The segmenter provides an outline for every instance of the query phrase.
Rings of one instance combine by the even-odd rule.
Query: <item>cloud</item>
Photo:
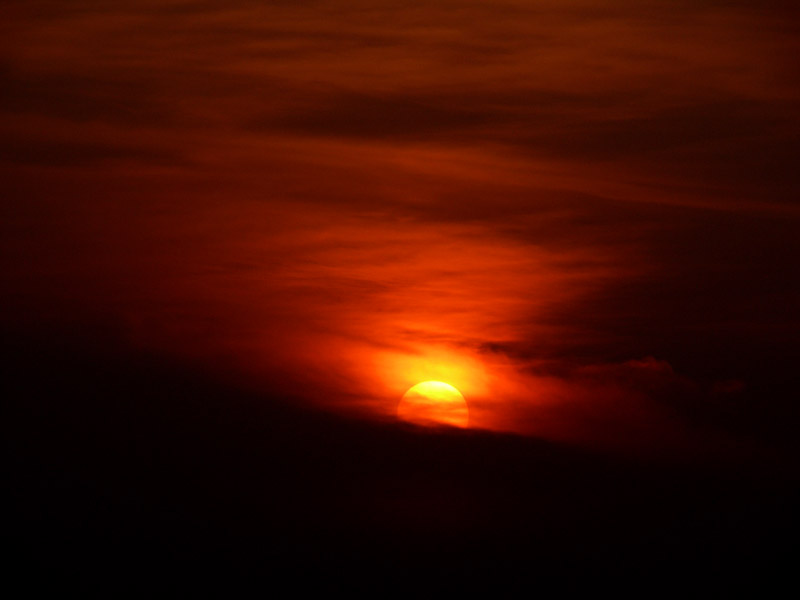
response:
[[[692,381],[773,380],[787,370],[797,326],[792,310],[800,296],[791,268],[797,253],[797,53],[798,39],[783,4],[621,2],[465,3],[331,2],[301,3],[95,2],[12,4],[0,72],[0,165],[8,195],[2,222],[6,320],[115,319],[133,343],[280,380],[284,391],[313,401],[389,415],[396,395],[415,375],[461,377],[490,424],[510,428],[535,421],[536,398],[555,397],[592,415],[628,410],[661,413],[660,398],[679,396]]]

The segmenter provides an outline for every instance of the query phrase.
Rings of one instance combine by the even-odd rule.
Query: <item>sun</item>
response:
[[[400,420],[423,425],[437,425],[442,424],[460,427],[469,427],[469,411],[466,401],[458,389],[451,385],[440,381],[424,381],[413,386],[404,394],[397,408],[397,415]]]

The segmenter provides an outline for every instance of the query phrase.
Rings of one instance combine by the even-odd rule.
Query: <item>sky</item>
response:
[[[423,380],[440,380],[456,386],[468,401],[471,428],[625,449],[713,445],[745,422],[779,426],[797,413],[791,401],[797,382],[800,228],[798,157],[800,153],[800,21],[793,3],[736,1],[386,1],[332,0],[284,2],[140,0],[10,1],[4,3],[0,42],[1,326],[17,335],[137,350],[200,366],[222,378],[311,409],[378,422],[393,421],[402,393]]]

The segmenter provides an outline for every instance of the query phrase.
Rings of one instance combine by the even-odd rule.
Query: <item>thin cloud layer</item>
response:
[[[478,426],[569,438],[592,437],[588,415],[602,413],[608,431],[629,432],[639,413],[645,432],[657,429],[666,408],[735,379],[750,389],[785,378],[799,330],[794,310],[800,295],[791,265],[800,252],[796,236],[800,184],[794,167],[800,136],[796,13],[784,3],[544,2],[467,3],[454,0],[416,5],[394,2],[132,2],[10,2],[0,48],[0,167],[6,191],[2,221],[5,327],[110,322],[128,342],[236,371],[306,402],[390,418],[401,393],[422,378],[451,378],[473,403]],[[654,388],[620,375],[615,364],[653,377]],[[670,377],[643,366],[670,364]]]

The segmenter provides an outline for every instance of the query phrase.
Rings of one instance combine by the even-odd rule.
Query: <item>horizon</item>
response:
[[[0,35],[0,176],[2,180],[0,329],[10,364],[7,430],[18,503],[38,505],[56,530],[104,532],[39,494],[73,476],[80,483],[76,504],[109,502],[109,522],[143,544],[126,525],[137,496],[111,473],[115,456],[132,478],[160,463],[188,466],[202,481],[204,461],[215,447],[226,467],[207,473],[209,487],[144,477],[147,494],[201,495],[187,529],[214,528],[214,540],[243,539],[243,529],[207,514],[214,501],[259,521],[243,479],[259,473],[243,452],[274,462],[274,482],[320,496],[266,505],[287,512],[296,528],[268,520],[279,545],[318,531],[325,548],[344,535],[343,546],[359,557],[371,523],[405,549],[412,542],[360,500],[360,493],[405,515],[430,492],[444,529],[432,528],[441,543],[457,548],[472,520],[485,529],[476,538],[546,556],[547,544],[561,548],[554,570],[574,560],[586,567],[605,550],[631,557],[656,550],[672,526],[741,566],[753,558],[734,540],[739,510],[753,542],[771,545],[776,562],[788,556],[778,549],[794,525],[790,499],[797,497],[800,261],[800,71],[800,11],[790,2],[507,0],[501,2],[321,0],[302,2],[143,0],[10,1]],[[589,494],[593,484],[607,505],[586,511],[587,537],[570,529],[574,553],[556,540],[582,509],[572,493]],[[621,505],[636,505],[635,478],[645,481],[643,509],[628,519],[614,508],[614,489],[599,489],[606,469],[613,471]],[[472,482],[467,460],[426,465],[427,445],[476,460]],[[706,500],[695,517],[719,538],[705,538],[690,526],[693,485]],[[555,513],[552,531],[512,498],[516,495]],[[407,393],[430,380],[458,390],[447,397]],[[171,523],[173,504],[142,500],[152,518]],[[37,517],[26,509],[16,540],[30,546]],[[703,562],[699,554],[682,561],[682,542],[665,551],[664,565]],[[301,517],[306,508],[352,524],[352,540],[344,526]],[[676,487],[661,501],[647,464]],[[454,468],[452,489],[432,484],[442,464]],[[623,522],[621,540],[609,541],[603,518]],[[162,542],[175,544],[178,563],[191,554],[166,528]],[[541,490],[524,476],[527,468],[551,484]],[[351,490],[352,507],[336,493],[337,478]],[[210,490],[228,479],[234,480],[230,498]],[[400,509],[390,493],[411,480]],[[453,493],[461,499],[451,519],[444,508]],[[299,450],[292,435],[320,436]],[[298,548],[299,558],[321,568],[324,562]],[[368,455],[387,459],[385,478]],[[656,537],[631,542],[639,526]],[[685,511],[671,522],[670,498]],[[263,426],[263,447],[249,435]],[[727,507],[715,522],[713,502]],[[57,573],[57,561],[35,558]],[[536,545],[537,526],[550,532]],[[323,494],[337,498],[328,512]],[[456,433],[441,423],[466,425]]]

